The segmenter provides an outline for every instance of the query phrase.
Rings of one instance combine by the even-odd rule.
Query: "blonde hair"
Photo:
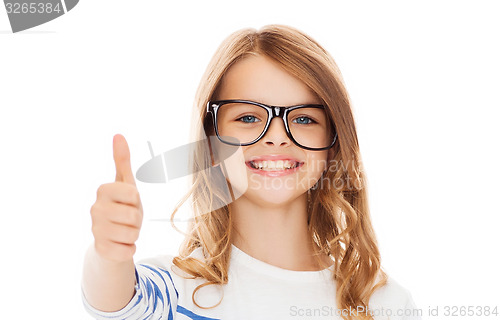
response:
[[[337,307],[342,311],[362,307],[367,310],[370,297],[375,290],[387,282],[387,276],[381,267],[380,256],[369,213],[365,176],[362,169],[357,136],[349,98],[340,71],[330,54],[313,39],[297,29],[281,25],[268,25],[257,31],[253,28],[243,29],[233,33],[220,45],[208,66],[196,94],[194,109],[193,128],[194,140],[200,140],[213,133],[213,124],[206,111],[206,104],[216,96],[223,76],[232,65],[249,54],[258,54],[270,58],[288,72],[302,81],[322,100],[338,134],[337,141],[329,153],[329,165],[322,180],[335,182],[335,187],[312,188],[308,193],[308,225],[311,236],[323,254],[331,255],[334,259],[334,272],[332,281],[336,282]],[[225,179],[219,167],[212,167],[210,149],[201,147],[196,149],[192,165],[194,174],[192,188],[177,206],[172,214],[172,224],[178,208],[191,196],[193,200],[193,218],[190,222],[178,256],[173,259],[174,265],[196,278],[202,277],[207,281],[196,288],[192,296],[194,304],[201,308],[208,308],[195,303],[195,292],[208,284],[227,284],[232,238],[232,221],[229,207],[223,204],[230,202],[230,195],[221,187]],[[189,255],[201,246],[206,260],[201,261]],[[359,318],[373,319],[369,314],[361,314]],[[343,319],[352,319],[350,313],[342,314]]]

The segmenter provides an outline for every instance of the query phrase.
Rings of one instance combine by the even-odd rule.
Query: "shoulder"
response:
[[[174,265],[173,261],[176,256],[172,254],[163,254],[151,257],[140,259],[135,263],[138,269],[146,269],[159,271],[169,273],[169,274],[173,272],[174,274],[182,277],[185,276],[189,276]],[[188,256],[194,258],[201,260],[203,260],[202,248],[197,248]]]
[[[392,314],[407,314],[411,311],[406,310],[409,309],[417,310],[411,294],[409,290],[389,275],[387,277],[387,283],[383,286],[375,290],[369,301],[369,307],[376,312],[380,312],[384,310],[392,309]]]
[[[170,254],[164,254],[162,255],[158,255],[151,257],[141,259],[136,262],[136,265],[145,265],[152,266],[160,268],[165,268],[170,267],[173,263],[173,261],[174,255]]]
[[[403,286],[397,281],[389,275],[387,277],[387,283],[383,286],[375,290],[369,302],[379,303],[388,302],[392,302],[398,304],[405,304],[408,299],[411,295],[408,289]]]

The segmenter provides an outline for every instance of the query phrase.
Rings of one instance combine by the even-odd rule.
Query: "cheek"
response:
[[[301,173],[303,182],[302,183],[308,189],[315,185],[321,177],[323,173],[327,167],[327,152],[320,152],[307,153],[307,166],[305,166]]]
[[[327,167],[327,151],[324,151],[320,152],[312,152],[307,154],[307,171],[309,175],[314,176],[318,178],[322,175],[323,171],[325,171]]]
[[[234,197],[237,198],[244,194],[248,188],[247,170],[246,167],[244,155],[241,147],[239,147],[236,152],[231,155],[221,162],[223,173],[226,178],[233,188]]]
[[[235,198],[239,198],[248,188],[248,182],[246,170],[245,160],[243,152],[244,147],[238,146],[234,146],[222,143],[215,137],[210,137],[214,152],[213,156],[216,165],[220,166],[222,172],[225,178],[232,187],[233,195]]]

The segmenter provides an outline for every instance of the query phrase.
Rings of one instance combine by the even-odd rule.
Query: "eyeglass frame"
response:
[[[329,146],[320,148],[313,148],[302,145],[295,140],[292,135],[288,125],[288,119],[287,117],[290,111],[302,108],[313,108],[326,109],[324,105],[318,104],[305,104],[286,107],[278,106],[273,106],[249,100],[232,99],[228,100],[224,100],[208,101],[206,111],[212,115],[214,129],[217,136],[220,141],[227,144],[237,146],[246,146],[254,144],[261,140],[265,135],[270,127],[271,121],[275,118],[281,118],[284,124],[286,133],[289,139],[296,145],[304,149],[314,151],[328,150],[333,147],[337,139],[337,132],[333,121],[331,124],[335,133],[332,143]],[[244,103],[258,106],[264,108],[268,114],[267,121],[263,131],[257,138],[250,142],[246,143],[232,143],[224,140],[220,137],[217,126],[217,110],[223,105],[229,103]]]

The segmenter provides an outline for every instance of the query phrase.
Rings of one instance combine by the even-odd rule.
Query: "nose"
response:
[[[285,127],[282,118],[274,118],[271,122],[267,131],[263,138],[264,143],[269,146],[287,146],[291,144],[290,140],[286,133]]]

